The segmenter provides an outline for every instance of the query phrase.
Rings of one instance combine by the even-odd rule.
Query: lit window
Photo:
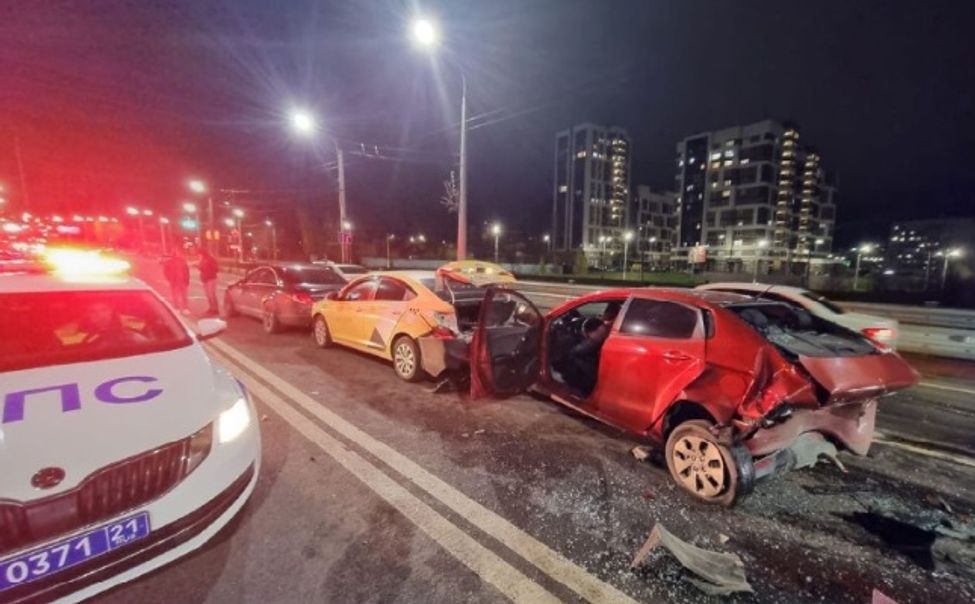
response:
[[[713,160],[719,160],[721,157],[721,152],[719,151],[711,154],[710,159]]]
[[[740,160],[740,164],[744,165],[750,163],[750,159],[746,158]]]
[[[725,190],[723,191],[722,192],[722,197],[727,198],[731,196],[731,191],[729,190]]]
[[[726,186],[730,186],[732,183],[733,182],[729,179],[727,179],[724,181],[724,185]]]
[[[733,158],[734,156],[734,150],[729,150],[731,149],[724,151],[724,157],[729,158]]]
[[[720,169],[721,163],[720,165],[720,161],[716,162],[712,162],[711,167],[713,170],[716,170]]]
[[[732,146],[736,143],[735,142],[734,140],[729,140],[724,143],[726,147],[727,146]]]
[[[568,188],[567,185],[560,185],[558,189],[559,193],[563,193],[567,192]]]
[[[730,166],[734,163],[733,162],[729,160],[725,160],[723,165],[726,167]]]

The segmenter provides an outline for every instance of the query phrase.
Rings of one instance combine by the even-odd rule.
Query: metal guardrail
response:
[[[893,318],[900,322],[898,350],[975,361],[975,311],[900,305],[853,302],[839,302],[840,306],[848,310]],[[532,281],[518,281],[517,288],[544,309],[550,309],[568,300],[588,293],[614,287]],[[258,265],[253,263],[240,264],[221,260],[221,270],[229,274],[240,275]]]

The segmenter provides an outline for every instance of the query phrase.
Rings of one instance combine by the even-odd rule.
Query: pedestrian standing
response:
[[[208,305],[207,316],[219,316],[219,307],[217,295],[217,286],[218,264],[216,260],[205,248],[201,253],[198,267],[200,279],[203,285]]]
[[[172,300],[175,307],[184,314],[188,314],[189,312],[187,295],[190,277],[189,266],[185,258],[181,249],[177,248],[172,256],[164,262],[164,274],[170,285],[172,296]]]

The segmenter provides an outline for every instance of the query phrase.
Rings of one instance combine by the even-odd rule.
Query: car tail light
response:
[[[872,328],[866,328],[862,330],[862,334],[869,339],[879,344],[886,345],[890,343],[895,339],[896,333],[894,329],[883,327],[876,327]]]
[[[302,304],[310,304],[314,302],[311,296],[308,292],[300,291],[292,294],[291,297],[295,302]]]

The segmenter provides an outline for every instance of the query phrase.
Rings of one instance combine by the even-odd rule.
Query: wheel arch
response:
[[[670,406],[663,416],[660,424],[661,430],[660,432],[664,441],[668,438],[673,429],[685,421],[698,419],[710,421],[713,424],[718,423],[716,419],[707,406],[699,402],[685,399],[677,402]]]

